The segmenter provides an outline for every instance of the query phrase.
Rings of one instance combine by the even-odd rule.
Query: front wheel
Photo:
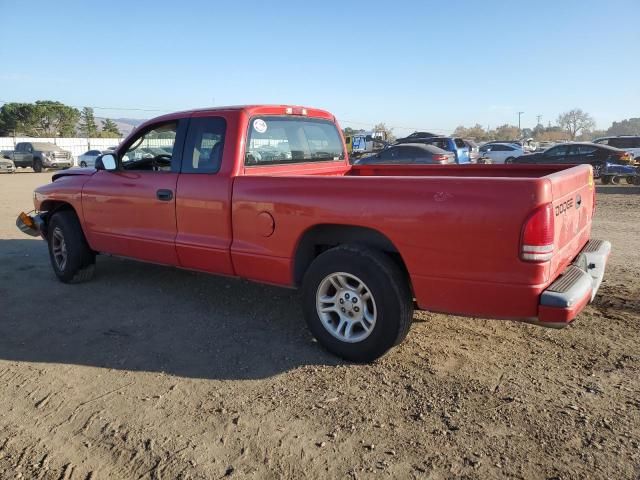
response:
[[[33,169],[35,173],[41,173],[43,169],[43,165],[41,160],[37,159],[33,161]]]
[[[304,315],[310,330],[320,344],[332,353],[350,361],[361,362],[370,362],[384,355],[389,349],[403,341],[409,330],[413,315],[413,304],[406,274],[386,254],[362,246],[344,245],[328,250],[317,257],[305,274],[302,291]]]
[[[79,220],[73,211],[65,210],[54,214],[48,223],[47,230],[47,237],[51,264],[58,279],[64,283],[79,283],[91,279],[94,273],[95,261],[95,254],[90,248],[85,239]]]
[[[620,176],[614,175],[611,179],[611,183],[616,185],[620,184],[621,179]]]
[[[513,158],[515,157],[510,157],[505,160],[505,164],[513,164],[515,159]]]
[[[81,168],[85,168],[87,167],[87,163],[85,161],[81,161],[80,166]]]

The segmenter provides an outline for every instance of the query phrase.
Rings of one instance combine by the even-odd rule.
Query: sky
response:
[[[521,110],[522,127],[534,127],[540,114],[543,124],[554,123],[559,113],[579,106],[595,118],[598,128],[608,129],[612,121],[640,116],[640,0],[438,1],[249,1],[72,1],[0,0],[0,101],[32,102],[39,99],[56,100],[73,106],[93,106],[97,117],[149,118],[166,112],[212,106],[261,103],[294,104],[324,108],[335,114],[343,127],[370,129],[374,123],[384,122],[399,135],[422,129],[449,134],[456,126],[516,124]]]

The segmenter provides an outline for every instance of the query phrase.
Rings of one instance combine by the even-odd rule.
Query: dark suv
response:
[[[611,136],[598,138],[592,141],[594,143],[604,145],[608,145],[612,147],[621,149],[626,151],[632,153],[635,159],[640,159],[640,135],[636,136]]]

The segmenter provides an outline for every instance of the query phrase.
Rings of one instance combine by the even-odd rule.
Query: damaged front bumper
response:
[[[16,225],[19,230],[24,233],[31,236],[36,237],[40,236],[44,238],[46,237],[46,225],[44,217],[40,214],[28,214],[21,211],[16,220]]]

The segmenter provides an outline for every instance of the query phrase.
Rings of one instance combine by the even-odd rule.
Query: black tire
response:
[[[640,174],[633,176],[633,185],[640,186]]]
[[[80,164],[81,169],[82,168],[86,168],[87,167],[87,163],[84,161],[83,160]]]
[[[634,177],[632,176],[627,176],[626,179],[627,184],[634,184]]]
[[[58,279],[64,283],[79,283],[87,281],[93,277],[95,265],[95,253],[90,248],[86,240],[79,221],[74,211],[64,210],[53,214],[47,226],[47,237],[51,264]],[[57,240],[61,234],[66,253],[66,263],[58,262],[54,256],[54,245]]]
[[[510,157],[505,160],[505,164],[513,164],[515,159],[514,157]]]
[[[41,160],[39,159],[35,159],[33,162],[33,169],[35,173],[41,173],[43,169],[43,165]]]
[[[611,177],[611,183],[615,185],[621,184],[620,183],[621,179],[620,176],[615,175]]]
[[[413,302],[406,273],[388,256],[383,253],[363,246],[353,245],[343,245],[324,252],[315,259],[305,274],[302,287],[303,310],[309,329],[321,345],[332,353],[347,360],[357,362],[371,362],[382,356],[390,349],[404,340],[411,325],[413,314]],[[323,281],[330,275],[341,272],[355,276],[366,285],[375,303],[376,319],[370,334],[362,340],[352,343],[337,339],[323,324],[316,307],[317,293]]]
[[[611,184],[612,177],[611,175],[601,176],[601,183],[605,185]]]

